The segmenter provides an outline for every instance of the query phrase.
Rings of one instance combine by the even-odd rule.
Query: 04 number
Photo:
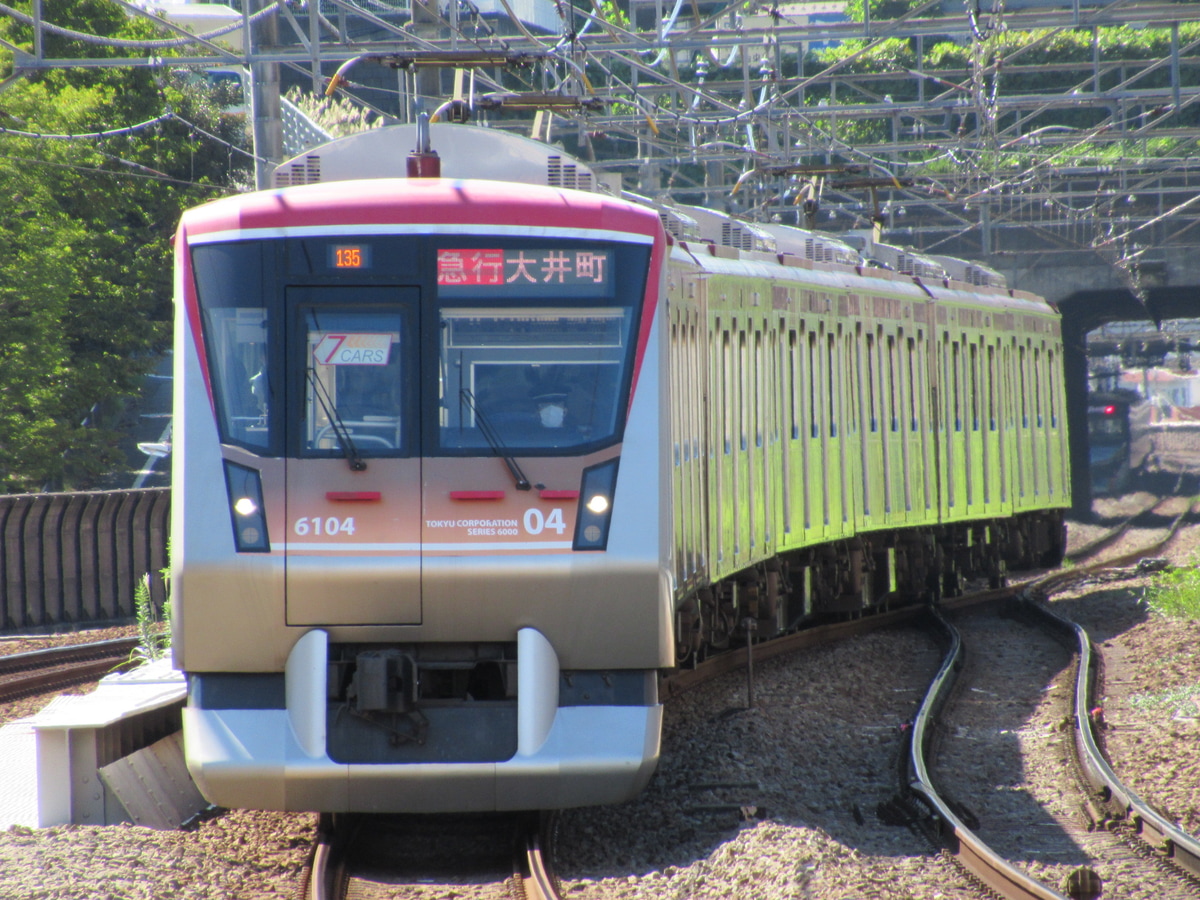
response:
[[[548,516],[544,516],[542,512],[535,508],[529,508],[524,515],[523,524],[526,532],[531,535],[537,535],[546,529],[550,529],[561,535],[566,528],[566,523],[564,519],[562,510],[558,508],[553,509]]]
[[[324,518],[317,516],[311,517],[302,517],[295,522],[293,531],[299,536],[318,535],[336,535],[340,534],[353,535],[355,531],[355,522],[353,517],[341,519],[332,516]]]

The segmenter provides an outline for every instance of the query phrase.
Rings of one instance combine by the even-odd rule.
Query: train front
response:
[[[173,533],[174,659],[189,681],[184,730],[188,766],[207,799],[226,807],[335,811],[479,811],[564,807],[624,801],[644,787],[658,759],[661,720],[656,671],[672,662],[665,426],[659,316],[665,238],[656,215],[631,204],[594,194],[496,182],[387,180],[322,184],[228,198],[188,212],[178,236]]]

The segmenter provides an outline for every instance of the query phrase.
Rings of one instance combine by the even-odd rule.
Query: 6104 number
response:
[[[336,535],[340,534],[353,535],[355,531],[355,522],[353,516],[342,519],[332,516],[324,518],[317,516],[299,518],[294,525],[294,531],[298,536],[319,535]]]

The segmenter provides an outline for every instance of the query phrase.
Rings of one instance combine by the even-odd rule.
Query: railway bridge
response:
[[[1154,323],[1180,318],[1200,318],[1200,244],[1154,247],[1152,259],[1143,259],[1135,269],[1123,267],[1102,250],[1065,250],[1048,247],[1030,234],[1027,246],[985,256],[982,261],[1005,275],[1010,287],[1039,294],[1059,307],[1063,315],[1065,376],[1071,444],[1073,515],[1084,519],[1089,518],[1092,500],[1087,432],[1087,359],[1085,338],[1088,332],[1106,323],[1141,320]]]

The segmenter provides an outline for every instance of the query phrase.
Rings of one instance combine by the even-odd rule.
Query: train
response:
[[[1091,486],[1094,497],[1117,496],[1131,489],[1135,479],[1144,476],[1143,468],[1152,443],[1147,437],[1147,422],[1151,409],[1137,392],[1125,388],[1109,391],[1091,391],[1088,395],[1088,445]],[[1135,419],[1139,426],[1135,430]]]
[[[1008,570],[1059,562],[1070,503],[1060,320],[1056,310],[978,265],[888,246],[871,233],[846,239],[635,195],[557,148],[494,128],[421,122],[344,137],[278,167],[275,188],[222,198],[185,212],[175,239],[176,302],[171,560],[173,657],[188,685],[183,724],[186,764],[207,799],[223,807],[332,812],[480,812],[622,803],[643,790],[659,759],[663,716],[660,677],[716,653],[821,621],[954,594],[975,578],[1000,583]]]

